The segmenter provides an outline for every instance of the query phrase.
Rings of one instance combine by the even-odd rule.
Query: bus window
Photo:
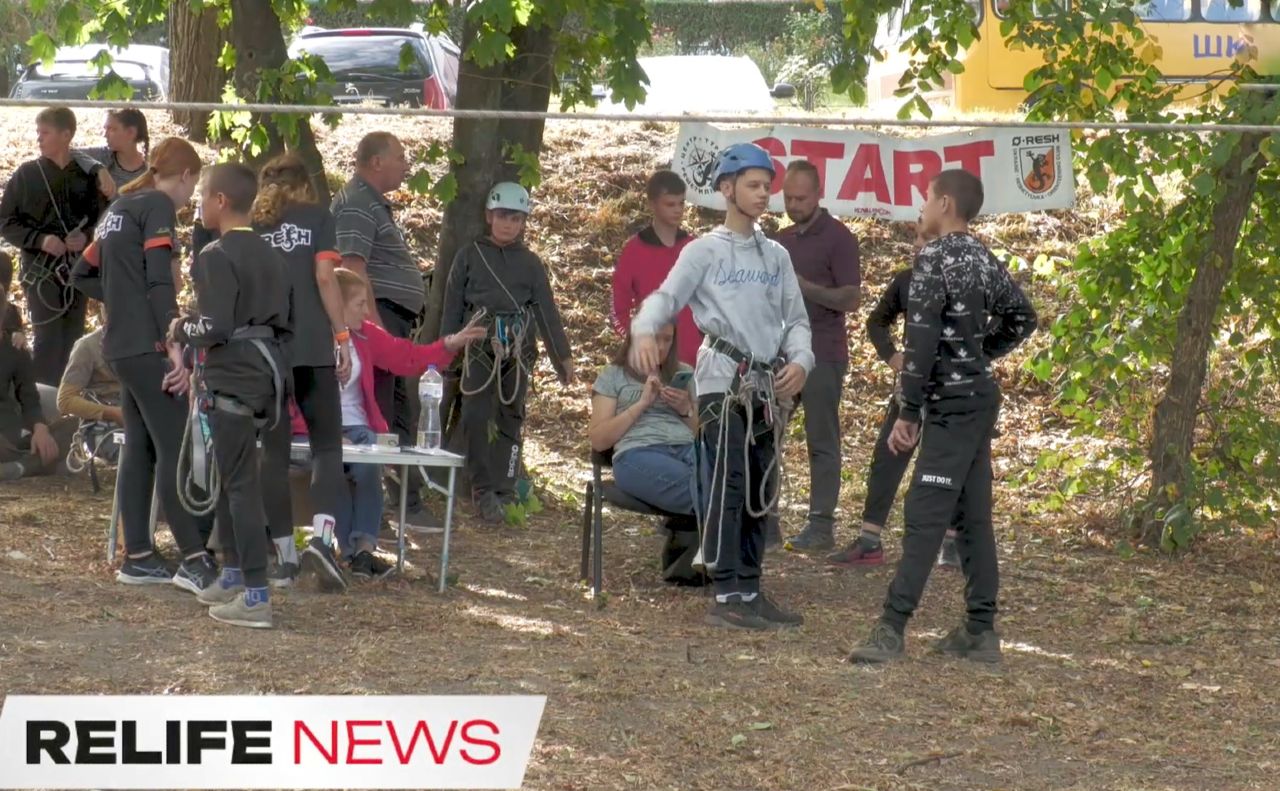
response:
[[[1149,0],[1151,1],[1137,8],[1140,18],[1149,21],[1185,21],[1191,19],[1191,0]]]
[[[1068,0],[1033,0],[1034,15],[1041,18],[1050,16],[1068,7]],[[993,0],[993,7],[996,14],[1001,17],[1007,16],[1008,11],[1013,0]]]
[[[1261,16],[1261,0],[1247,0],[1238,6],[1233,6],[1230,0],[1202,0],[1202,15],[1206,22],[1239,22],[1258,21]]]

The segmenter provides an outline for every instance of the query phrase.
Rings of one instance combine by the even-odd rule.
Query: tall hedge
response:
[[[752,2],[748,0],[734,0],[727,2],[708,2],[704,0],[650,0],[648,4],[655,39],[674,39],[677,51],[682,54],[725,54],[738,53],[753,46],[764,46],[784,36],[787,17],[794,12],[812,11],[814,7],[810,2]]]

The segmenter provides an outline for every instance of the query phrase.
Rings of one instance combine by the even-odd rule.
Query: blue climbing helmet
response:
[[[530,214],[530,197],[528,191],[518,183],[512,182],[500,182],[491,189],[486,201],[486,210],[507,210],[521,212],[525,214]]]
[[[772,158],[762,147],[752,143],[741,143],[731,145],[720,154],[713,184],[717,189],[723,178],[735,175],[745,170],[758,168],[768,171],[772,177],[776,174]]]

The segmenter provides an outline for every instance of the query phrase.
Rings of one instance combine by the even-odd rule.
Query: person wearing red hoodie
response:
[[[681,251],[694,238],[680,227],[685,207],[686,184],[679,175],[669,170],[659,170],[650,177],[646,190],[652,218],[651,223],[628,241],[621,252],[613,274],[611,324],[620,337],[626,338],[634,314],[646,297],[659,288],[673,267]],[[698,350],[704,340],[689,308],[684,308],[677,317],[677,354],[680,362],[690,366],[696,365]]]
[[[418,377],[432,367],[443,368],[451,363],[455,353],[469,343],[484,339],[486,332],[483,327],[468,327],[435,343],[421,345],[394,336],[365,318],[368,313],[368,284],[363,277],[351,270],[337,268],[334,273],[344,304],[344,316],[351,336],[351,377],[340,388],[344,442],[357,445],[375,445],[377,434],[389,432],[388,425],[378,406],[375,393],[375,369],[398,376]],[[393,568],[375,556],[376,540],[383,510],[383,497],[380,466],[371,464],[346,464],[346,474],[352,484],[351,496],[337,514],[335,530],[338,545],[353,577],[371,579],[383,576]],[[306,434],[306,426],[298,412],[293,410],[293,431],[295,435]]]

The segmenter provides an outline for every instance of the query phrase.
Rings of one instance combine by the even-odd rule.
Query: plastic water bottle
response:
[[[421,379],[419,388],[420,408],[418,443],[419,448],[432,451],[440,449],[441,444],[440,404],[443,398],[443,378],[433,364]]]

